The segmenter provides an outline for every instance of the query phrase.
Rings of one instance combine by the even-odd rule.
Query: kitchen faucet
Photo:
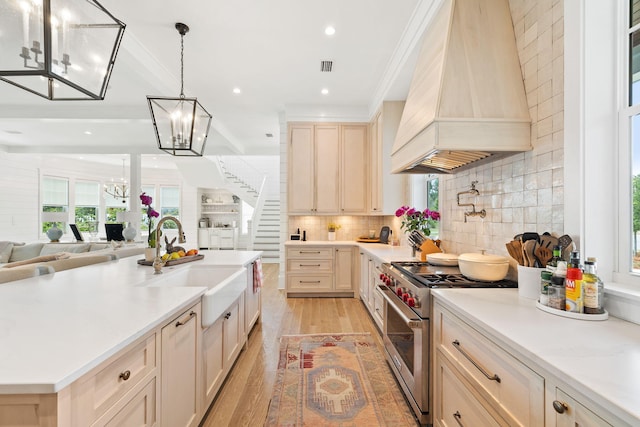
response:
[[[186,241],[182,226],[179,220],[172,216],[165,216],[159,220],[155,230],[156,240],[156,255],[153,262],[154,274],[162,274],[162,268],[165,264],[160,257],[160,233],[161,225],[168,220],[173,221],[178,227],[179,243],[185,243]]]
[[[476,211],[475,205],[473,203],[469,203],[461,204],[460,201],[460,195],[465,194],[470,194],[474,196],[479,196],[479,191],[474,186],[479,182],[474,180],[471,184],[471,189],[469,190],[457,193],[457,202],[458,206],[471,206],[473,210],[464,212],[465,217],[464,220],[465,224],[467,221],[467,217],[472,216],[480,216],[481,218],[485,218],[486,214],[485,208],[480,211]]]

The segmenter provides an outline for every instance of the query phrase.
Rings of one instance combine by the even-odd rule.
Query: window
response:
[[[160,218],[169,215],[179,219],[180,205],[180,191],[179,187],[160,187]],[[177,225],[172,221],[168,221],[162,224],[162,229],[177,229]]]
[[[632,273],[640,273],[640,191],[640,3],[636,0],[630,0],[629,5],[627,25],[627,58],[628,64],[624,69],[628,69],[627,101],[622,113],[624,121],[629,128],[624,134],[630,134],[631,146],[631,200],[627,202],[631,207],[631,252],[630,269]],[[621,144],[621,151],[625,145]]]
[[[105,212],[104,219],[105,223],[117,223],[117,216],[118,212],[126,212],[128,209],[128,198],[126,199],[116,198],[110,195],[103,191],[102,193],[104,197],[105,205]]]
[[[437,175],[433,174],[426,175],[411,175],[411,193],[412,207],[421,210],[428,209],[434,211],[438,211],[439,205],[439,179]],[[429,220],[429,226],[431,230],[431,237],[436,238],[439,234],[440,221]]]
[[[99,215],[100,195],[101,191],[99,182],[93,181],[76,181],[75,186],[75,223],[79,231],[84,232],[93,232],[97,231]]]
[[[69,197],[69,186],[68,179],[44,176],[42,186],[42,232],[46,233],[49,229],[55,225],[62,230],[66,230],[66,226],[68,221]]]

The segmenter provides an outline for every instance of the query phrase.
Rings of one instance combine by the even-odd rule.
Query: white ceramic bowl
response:
[[[446,266],[454,266],[458,265],[458,254],[440,253],[431,253],[426,256],[428,262],[433,265]]]
[[[507,274],[509,267],[509,259],[505,257],[496,255],[473,253],[459,254],[458,262],[461,273],[469,279],[480,281],[498,281],[504,279]]]

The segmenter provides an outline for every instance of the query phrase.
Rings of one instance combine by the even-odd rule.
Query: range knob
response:
[[[405,303],[407,303],[408,300],[410,296],[410,294],[406,292],[402,294],[402,298]]]
[[[416,302],[414,298],[412,297],[408,297],[406,302],[409,307],[414,307],[416,306]]]
[[[384,273],[380,273],[379,278],[381,279],[379,280],[385,281],[386,275]]]
[[[397,287],[396,292],[397,296],[402,297],[403,293],[404,293],[404,289],[401,287]]]

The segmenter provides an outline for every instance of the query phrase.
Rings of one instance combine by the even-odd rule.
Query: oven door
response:
[[[424,424],[428,422],[429,406],[429,327],[429,320],[421,318],[407,306],[398,299],[394,292],[385,286],[379,287],[385,300],[384,311],[384,321],[383,340],[387,358],[400,384],[420,421]]]

